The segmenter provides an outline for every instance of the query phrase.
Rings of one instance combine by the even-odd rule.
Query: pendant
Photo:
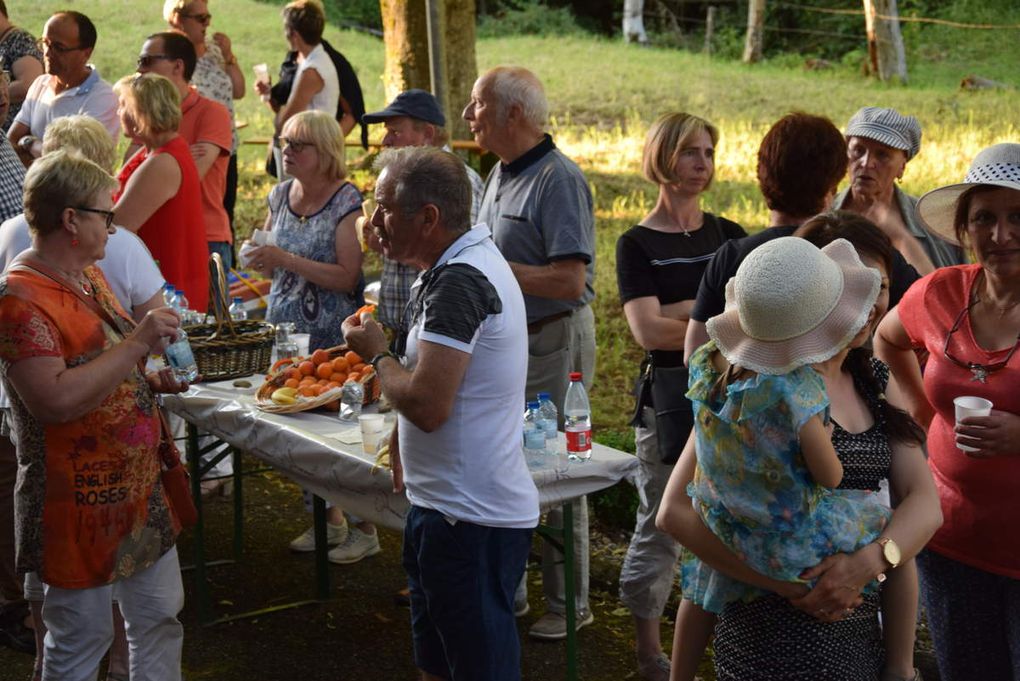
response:
[[[977,381],[983,383],[987,383],[987,372],[984,366],[971,366],[970,369],[973,374],[972,378],[969,380],[972,382]]]

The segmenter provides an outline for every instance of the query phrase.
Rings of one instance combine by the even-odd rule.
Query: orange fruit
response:
[[[324,349],[316,349],[311,356],[311,361],[316,365],[320,365],[326,362],[330,362],[330,356],[328,352]]]
[[[355,351],[349,351],[344,354],[344,359],[352,366],[362,362],[362,358]]]
[[[338,373],[342,373],[346,372],[349,368],[349,364],[344,357],[338,357],[332,361],[334,371]]]
[[[310,376],[304,376],[299,382],[299,386],[305,386],[315,384],[316,380]]]
[[[347,377],[347,374],[343,372],[335,372],[328,377],[331,382],[335,382],[341,385],[344,383]]]
[[[291,379],[295,379],[299,380],[302,376],[301,371],[296,367],[292,367],[287,369],[285,373],[286,378]]]
[[[356,371],[363,374],[365,370],[368,365],[361,362],[358,362],[352,366],[352,371]]]
[[[331,362],[326,362],[317,364],[315,374],[318,378],[323,379],[328,379],[333,373],[333,368]]]
[[[362,377],[366,379],[371,376],[375,373],[374,367],[370,365],[366,365],[364,369],[361,371]]]
[[[320,385],[316,385],[311,387],[314,392],[314,396],[318,397],[320,395],[327,389],[324,385]]]
[[[329,389],[333,389],[337,388],[341,386],[341,383],[338,382],[333,380],[330,380],[327,384],[327,388]]]
[[[360,381],[360,374],[354,371],[353,371],[348,374],[348,375],[346,380],[351,381],[349,380]]]
[[[299,385],[299,380],[294,378],[289,378],[284,382],[284,386],[288,388],[297,388]]]
[[[312,385],[305,385],[298,389],[299,394],[306,397],[313,397],[317,396],[316,390],[316,386]]]
[[[315,370],[314,364],[310,361],[305,361],[301,362],[298,368],[303,375],[308,376],[312,375]]]
[[[323,408],[330,411],[339,411],[340,405],[339,400],[333,400],[323,405]]]

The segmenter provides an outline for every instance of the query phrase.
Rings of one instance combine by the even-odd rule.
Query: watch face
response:
[[[889,562],[891,566],[896,567],[900,564],[902,555],[898,546],[892,539],[887,539],[883,545],[883,554],[887,562]]]

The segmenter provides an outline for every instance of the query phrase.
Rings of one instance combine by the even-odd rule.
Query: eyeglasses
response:
[[[295,153],[301,153],[306,147],[314,147],[314,143],[306,141],[295,140],[295,139],[285,137],[281,137],[280,140],[282,148],[283,149],[291,148]]]
[[[59,53],[68,53],[74,51],[85,49],[82,45],[72,47],[66,46],[59,43],[55,43],[44,37],[36,40],[35,43],[37,48],[41,51],[45,51],[49,49]]]
[[[208,13],[200,14],[191,14],[179,13],[179,17],[192,19],[201,24],[207,24],[211,21],[212,15]]]
[[[114,220],[116,214],[112,211],[80,206],[72,206],[73,209],[76,210],[98,214],[105,216],[105,226],[107,230],[109,230]]]
[[[149,68],[156,60],[172,60],[173,58],[164,54],[154,54],[150,55],[140,55],[137,60],[136,63],[137,68]]]
[[[958,315],[953,325],[947,334],[943,350],[944,356],[955,365],[971,371],[974,376],[969,380],[987,383],[988,375],[1005,367],[1020,346],[1020,334],[1017,338],[1017,341],[1003,360],[994,363],[984,364],[963,361],[954,356],[950,351],[951,340],[952,336],[959,328],[964,317],[979,300],[975,297]]]

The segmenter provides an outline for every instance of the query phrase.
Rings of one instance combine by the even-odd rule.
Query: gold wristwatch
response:
[[[888,563],[890,568],[894,569],[898,567],[902,559],[902,555],[900,549],[893,539],[889,537],[882,537],[874,541],[881,547],[884,560]],[[885,582],[886,577],[885,573],[881,572],[876,578],[879,583]]]

